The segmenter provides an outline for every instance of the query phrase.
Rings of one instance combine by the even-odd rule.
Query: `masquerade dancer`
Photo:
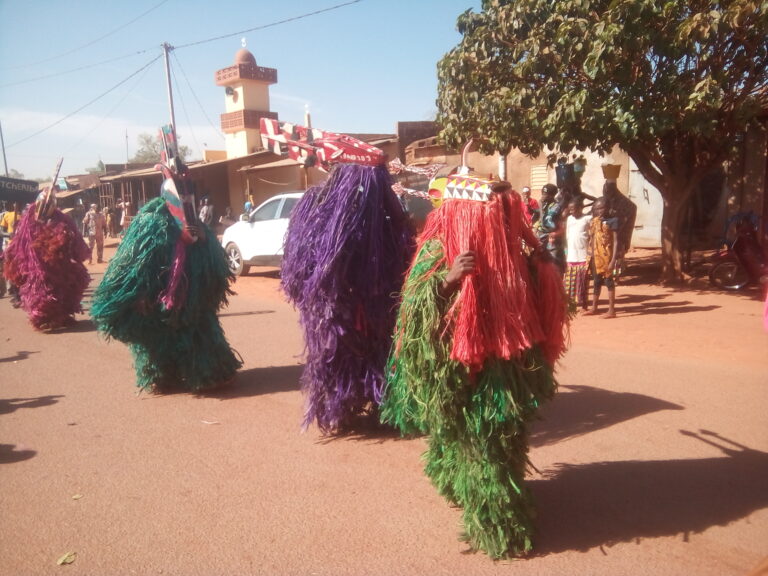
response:
[[[406,276],[388,368],[388,384],[381,410],[383,421],[395,425],[403,433],[429,434],[425,471],[442,496],[463,509],[464,541],[494,558],[527,553],[532,547],[534,510],[524,479],[528,468],[528,426],[541,404],[555,393],[554,365],[565,349],[568,323],[567,302],[559,270],[526,222],[520,197],[507,182],[493,183],[466,175],[466,170],[441,182],[433,181],[431,187],[447,197],[429,216],[417,244],[417,254]],[[473,197],[486,197],[486,201],[455,199]]]
[[[283,291],[299,312],[305,336],[306,363],[301,381],[306,400],[304,427],[315,421],[323,433],[347,432],[368,420],[378,424],[378,408],[385,383],[384,372],[395,322],[395,303],[412,251],[412,238],[406,214],[394,192],[382,151],[347,136],[262,119],[262,133],[266,144],[288,144],[289,154],[309,165],[317,165],[331,172],[324,184],[309,189],[294,209],[286,236],[281,272]]]
[[[144,390],[163,392],[179,388],[192,391],[214,388],[232,381],[242,362],[228,345],[216,312],[226,305],[233,276],[228,268],[225,254],[215,235],[195,217],[194,198],[185,168],[177,153],[173,127],[164,127],[162,133],[167,164],[157,165],[165,176],[160,197],[149,201],[132,220],[120,245],[95,293],[91,313],[98,330],[108,338],[114,338],[129,345],[133,354],[138,387]]]
[[[42,190],[34,204],[28,207],[15,229],[13,238],[5,251],[5,276],[17,292],[17,297],[21,307],[27,314],[34,328],[40,330],[50,330],[65,327],[74,323],[74,315],[83,311],[81,303],[82,297],[90,281],[90,277],[83,262],[89,258],[88,247],[73,220],[56,207],[56,183],[62,162],[59,160],[51,186]]]

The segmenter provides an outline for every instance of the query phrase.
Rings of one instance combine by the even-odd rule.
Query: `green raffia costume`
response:
[[[217,311],[227,303],[227,296],[232,294],[230,284],[234,279],[227,265],[225,253],[213,233],[205,228],[205,236],[190,244],[181,242],[181,230],[169,211],[163,198],[155,198],[146,204],[132,221],[94,296],[91,314],[98,330],[105,335],[128,344],[133,354],[138,386],[142,389],[162,391],[181,388],[193,391],[214,387],[232,380],[242,363],[229,346],[217,316]],[[179,286],[172,298],[168,298],[169,282],[175,277]]]
[[[508,359],[488,355],[480,369],[452,359],[456,325],[450,318],[459,297],[459,291],[447,298],[440,295],[439,289],[449,270],[452,257],[446,256],[442,239],[422,238],[422,243],[404,285],[393,350],[388,363],[388,386],[381,410],[382,420],[396,426],[403,434],[422,433],[429,435],[425,471],[439,492],[452,503],[463,508],[464,541],[494,558],[525,554],[531,549],[534,511],[530,495],[524,483],[528,460],[528,425],[535,416],[540,404],[553,396],[557,386],[553,373],[554,358],[562,352],[567,318],[564,294],[558,294],[557,284],[549,284],[554,289],[552,306],[562,313],[549,327],[560,327],[562,341],[549,351],[540,341]],[[528,286],[538,286],[542,276],[550,272],[558,276],[551,262],[547,271],[537,257],[520,254],[521,273]],[[540,302],[534,316],[544,319]]]

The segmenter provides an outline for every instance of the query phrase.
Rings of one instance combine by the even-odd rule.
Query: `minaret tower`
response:
[[[257,66],[255,56],[245,48],[245,42],[243,39],[243,47],[236,53],[234,65],[217,71],[215,75],[216,85],[225,87],[225,113],[221,115],[221,128],[225,135],[227,159],[245,156],[262,149],[259,127],[261,117],[277,119],[278,114],[270,111],[269,85],[277,83],[277,69]]]

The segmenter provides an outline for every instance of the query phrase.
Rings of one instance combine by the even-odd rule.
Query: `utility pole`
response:
[[[3,136],[1,122],[0,124],[0,144],[2,148],[3,159],[4,163],[5,175],[7,177],[9,176],[8,171],[6,156]]]
[[[170,122],[174,135],[176,131],[175,124],[175,117],[173,101],[172,88],[170,73],[169,58],[169,52],[174,49],[169,43],[162,43],[162,47],[164,51],[164,57],[166,73],[168,97],[170,112]]]

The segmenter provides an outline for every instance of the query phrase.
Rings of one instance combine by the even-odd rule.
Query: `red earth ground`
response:
[[[203,396],[136,394],[131,356],[125,345],[99,337],[85,312],[71,330],[45,334],[33,331],[22,311],[11,307],[7,296],[0,305],[0,574],[15,575],[392,575],[462,574],[467,575],[745,575],[768,555],[768,334],[762,328],[762,297],[757,289],[733,295],[711,290],[704,280],[706,266],[699,267],[693,285],[679,291],[653,284],[657,253],[632,252],[628,271],[617,291],[617,318],[578,316],[571,325],[571,348],[558,367],[560,390],[533,428],[530,457],[537,470],[529,476],[538,509],[536,550],[529,558],[495,562],[459,543],[460,513],[438,496],[422,471],[423,438],[403,439],[382,431],[331,439],[300,428],[303,401],[298,382],[302,367],[303,342],[295,311],[284,301],[275,269],[257,269],[234,284],[237,294],[220,316],[230,342],[245,362],[233,387]],[[93,288],[101,279],[106,265],[92,265]],[[74,560],[70,565],[56,565],[70,551]]]

